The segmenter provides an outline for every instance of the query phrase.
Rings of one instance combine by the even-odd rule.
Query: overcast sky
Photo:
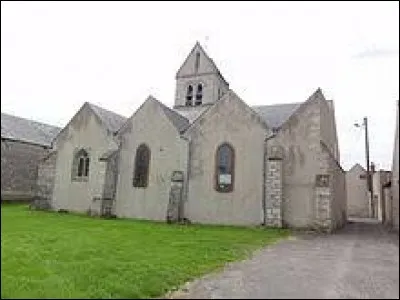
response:
[[[393,150],[396,102],[399,98],[399,2],[196,2],[7,2],[1,1],[1,111],[63,127],[87,100],[129,118],[150,93],[169,107],[173,105],[176,72],[197,40],[203,45],[235,92],[250,105],[272,104],[304,101],[320,86],[327,99],[334,99],[342,166],[347,169],[357,162],[365,165],[364,131],[352,125],[367,116],[369,120],[371,159],[380,168],[390,169]]]

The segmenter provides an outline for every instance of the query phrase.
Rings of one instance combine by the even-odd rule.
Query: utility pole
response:
[[[367,117],[363,117],[363,124],[365,131],[365,145],[366,157],[367,177],[367,188],[369,192],[370,202],[371,213],[371,217],[373,217],[373,191],[372,176],[370,168],[369,144],[368,127],[368,121]],[[362,127],[358,124],[355,124],[356,127]]]
[[[370,193],[371,218],[372,217],[374,216],[374,206],[373,201],[374,197],[373,194],[373,190],[372,177],[370,165],[369,149],[369,145],[368,126],[368,121],[367,117],[364,117],[365,137],[366,160],[367,168],[367,180],[368,190]]]

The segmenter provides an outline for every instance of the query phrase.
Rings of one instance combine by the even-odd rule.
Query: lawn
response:
[[[147,298],[159,296],[191,279],[221,267],[228,262],[246,257],[252,250],[274,242],[289,235],[288,230],[218,226],[190,225],[170,225],[163,223],[123,219],[112,219],[108,220],[83,216],[50,212],[31,211],[25,206],[1,205],[1,298]]]

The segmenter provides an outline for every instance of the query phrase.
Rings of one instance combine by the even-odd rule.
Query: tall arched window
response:
[[[219,192],[230,192],[233,190],[234,180],[234,169],[235,159],[234,150],[232,146],[226,143],[224,143],[218,147],[216,154],[216,161],[215,182],[215,189]]]
[[[87,179],[89,175],[90,159],[88,153],[85,149],[81,149],[75,153],[73,161],[73,171],[72,178],[76,180],[85,179]]]
[[[136,149],[135,164],[133,182],[133,186],[136,187],[147,187],[148,185],[149,168],[150,158],[151,152],[150,154],[150,149],[144,144],[142,144]]]
[[[203,88],[202,84],[198,84],[196,94],[195,105],[200,105],[202,104]]]
[[[187,89],[186,100],[186,106],[192,106],[193,92],[193,86],[191,85],[189,85]]]

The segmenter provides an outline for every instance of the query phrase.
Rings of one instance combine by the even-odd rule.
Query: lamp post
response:
[[[353,124],[357,127],[364,127],[365,131],[365,146],[366,156],[367,176],[367,187],[370,194],[370,199],[371,213],[371,217],[373,217],[373,188],[371,175],[370,168],[369,146],[368,127],[368,121],[367,117],[363,117],[363,122],[361,125],[357,123]]]

